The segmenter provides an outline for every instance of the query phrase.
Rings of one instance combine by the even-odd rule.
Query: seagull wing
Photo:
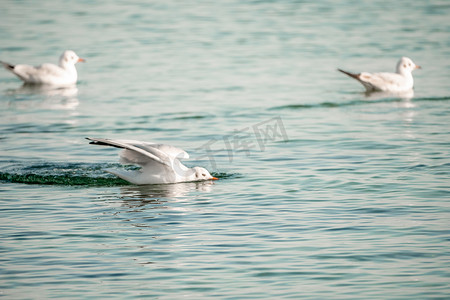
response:
[[[173,159],[187,159],[189,158],[189,154],[187,152],[180,148],[170,145],[164,144],[160,144],[149,142],[145,142],[133,140],[115,140],[118,142],[129,144],[133,145],[144,150],[146,150],[152,152],[157,151],[159,154],[158,150],[164,153],[168,156]]]
[[[37,67],[32,66],[23,64],[16,65],[12,69],[10,68],[8,69],[12,72],[17,76],[24,81],[28,83],[44,83],[50,80],[48,78],[58,78],[67,76],[66,71],[60,67],[56,65],[47,63],[48,64],[43,64]]]
[[[362,84],[363,84],[367,91],[384,91],[389,90],[396,89],[404,84],[404,78],[400,74],[383,72],[384,73],[370,73],[366,72],[356,73],[352,73],[339,69],[337,69],[341,72],[357,80]]]
[[[151,144],[149,145],[145,145],[146,148],[155,148],[163,152],[167,155],[173,159],[179,159],[179,160],[183,159],[187,159],[189,158],[189,154],[185,151],[182,149],[170,145],[162,144]]]
[[[366,83],[373,87],[374,90],[384,91],[385,90],[390,90],[395,88],[401,85],[404,81],[401,75],[393,73],[368,73],[364,72],[360,74],[360,79],[363,84]]]
[[[145,143],[137,141],[127,140],[114,140],[98,138],[85,138],[91,141],[90,144],[99,145],[110,146],[126,150],[120,154],[122,164],[123,163],[128,163],[137,164],[143,166],[155,162],[161,165],[171,168],[172,164],[171,161],[171,157],[164,152],[156,148],[149,146],[150,144]]]
[[[369,73],[353,73],[345,71],[341,69],[339,69],[337,70],[349,76],[350,77],[355,79],[361,83],[366,89],[368,91],[376,90],[377,88],[370,83],[370,78],[371,74]]]

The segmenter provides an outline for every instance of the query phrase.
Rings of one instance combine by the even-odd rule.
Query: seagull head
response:
[[[74,51],[70,50],[65,50],[67,51],[64,51],[60,58],[60,65],[63,66],[67,66],[74,65],[79,62],[84,62],[86,61],[82,58],[78,57],[76,53]]]
[[[421,68],[420,66],[415,64],[410,58],[406,57],[402,57],[399,61],[397,65],[397,73],[401,74],[410,73],[414,70],[416,69],[420,69]]]
[[[212,176],[209,172],[209,171],[204,168],[200,167],[195,167],[193,168],[194,172],[193,177],[193,181],[212,180],[218,180],[218,178]]]

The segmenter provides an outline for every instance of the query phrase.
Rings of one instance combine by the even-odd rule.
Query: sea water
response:
[[[12,63],[37,64],[56,61],[64,49],[71,49],[88,62],[77,65],[80,80],[75,88],[57,89],[21,87],[21,81],[5,70],[0,70],[0,295],[8,299],[84,299],[88,298],[223,299],[446,299],[450,298],[449,220],[450,122],[450,4],[442,1],[64,1],[2,1],[0,12],[0,59]],[[186,150],[192,158],[185,165],[207,167],[219,181],[147,186],[134,186],[103,171],[107,168],[123,168],[118,162],[118,149],[89,145],[85,137],[124,138],[171,144]],[[393,71],[400,56],[407,56],[423,68],[414,72],[415,92],[409,95],[365,95],[363,86],[335,70],[339,67],[349,71]]]

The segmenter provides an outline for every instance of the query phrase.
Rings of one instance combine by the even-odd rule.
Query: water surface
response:
[[[62,50],[71,49],[88,62],[78,65],[79,83],[75,88],[55,90],[22,88],[19,80],[4,70],[0,72],[0,294],[9,299],[50,298],[108,298],[205,299],[449,299],[449,188],[450,38],[449,5],[444,1],[423,2],[323,1],[262,1],[178,2],[150,3],[146,1],[90,1],[56,4],[52,1],[3,1],[0,12],[0,59],[13,63],[56,62]],[[208,167],[220,181],[135,187],[102,171],[106,168],[119,168],[117,150],[89,145],[86,136],[145,140],[171,144],[187,150],[193,159],[185,164]],[[409,56],[424,69],[415,72],[414,95],[364,95],[362,86],[336,71],[337,66],[350,71],[392,71],[400,56]]]

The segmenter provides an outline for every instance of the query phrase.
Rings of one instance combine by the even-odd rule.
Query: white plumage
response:
[[[382,73],[370,73],[366,72],[358,73],[352,73],[339,69],[337,70],[357,80],[365,87],[367,92],[371,92],[375,91],[399,93],[400,92],[405,92],[413,89],[414,83],[412,71],[421,67],[417,65],[410,59],[406,57],[402,57],[397,64],[396,73],[380,72]]]
[[[217,180],[217,178],[212,176],[206,169],[199,167],[189,168],[183,165],[179,160],[189,158],[188,153],[181,149],[173,146],[132,140],[116,140],[97,138],[86,138],[91,141],[90,144],[116,147],[123,149],[120,153],[120,162],[123,164],[132,164],[141,166],[140,170],[134,170],[130,171],[124,170],[108,169],[104,170],[115,175],[131,183],[139,185],[150,184],[162,184],[184,182],[210,180]]]
[[[67,86],[76,84],[78,75],[75,65],[78,62],[84,62],[85,60],[78,57],[72,50],[65,50],[61,56],[59,61],[59,65],[57,65],[46,63],[36,67],[24,64],[13,65],[5,62],[1,62],[6,69],[14,74],[27,84],[35,84],[61,86]]]

